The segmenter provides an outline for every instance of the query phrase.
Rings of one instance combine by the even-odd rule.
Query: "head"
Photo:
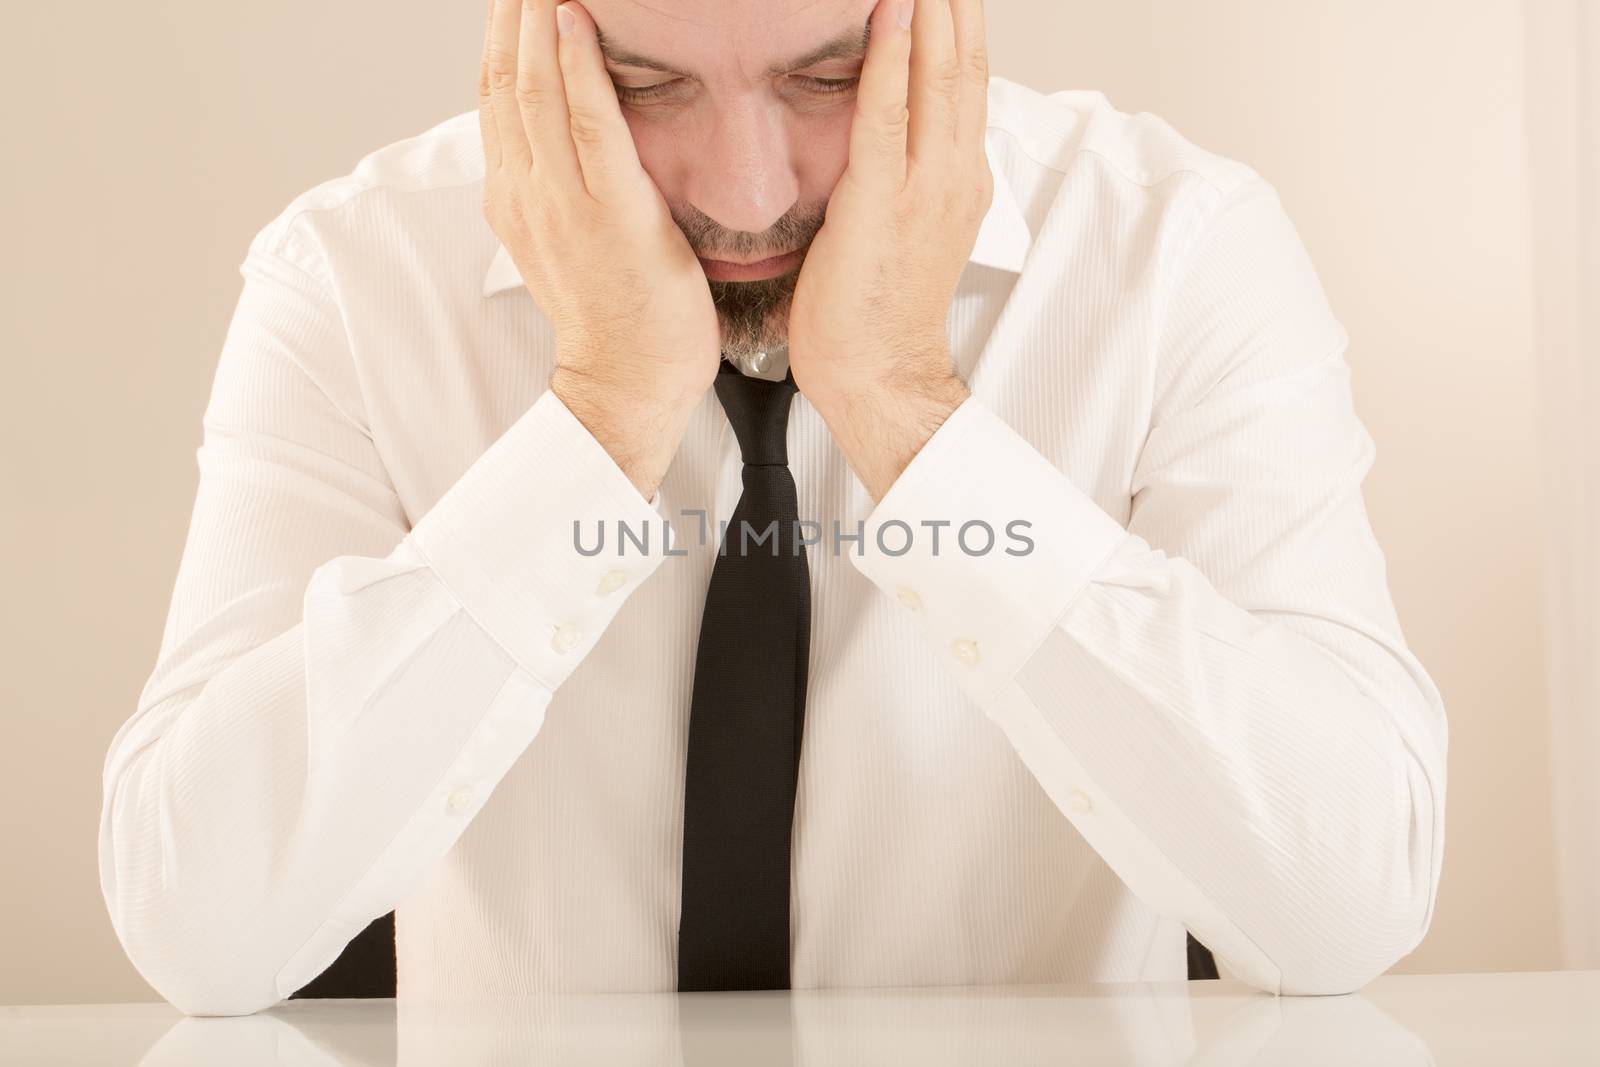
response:
[[[846,165],[855,86],[863,61],[873,0],[583,0],[599,31],[601,46],[641,160],[706,271],[721,320],[724,352],[741,354],[785,344],[789,304],[805,252],[824,221],[826,202]]]

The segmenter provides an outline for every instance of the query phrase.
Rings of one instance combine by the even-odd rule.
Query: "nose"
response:
[[[707,142],[702,145],[690,167],[686,193],[690,203],[725,228],[759,234],[771,227],[799,199],[799,183],[793,165],[780,111],[761,102],[745,100],[721,108]]]

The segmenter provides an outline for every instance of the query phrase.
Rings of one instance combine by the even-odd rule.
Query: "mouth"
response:
[[[803,251],[797,250],[782,255],[745,263],[699,257],[707,278],[714,281],[748,281],[763,280],[781,275],[797,267],[803,259]]]

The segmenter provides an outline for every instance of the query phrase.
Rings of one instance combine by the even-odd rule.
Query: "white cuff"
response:
[[[417,523],[407,537],[467,611],[519,663],[548,688],[555,691],[589,651],[629,595],[666,558],[666,521],[657,509],[661,494],[647,502],[611,457],[554,392],[546,391],[459,479]]]
[[[964,691],[983,709],[991,706],[1099,567],[1130,534],[1032,446],[973,397],[969,397],[944,421],[867,518],[860,551],[851,557],[859,571],[921,619],[928,638],[949,661]]]

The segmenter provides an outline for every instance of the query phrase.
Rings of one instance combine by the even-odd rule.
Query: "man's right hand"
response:
[[[715,377],[721,345],[717,314],[702,267],[641,162],[599,49],[593,19],[580,5],[569,0],[570,30],[559,34],[555,0],[492,0],[479,83],[481,129],[485,151],[484,213],[512,257],[535,301],[554,326],[557,351],[550,387],[596,438],[645,497],[652,497],[676,450],[688,418]]]

